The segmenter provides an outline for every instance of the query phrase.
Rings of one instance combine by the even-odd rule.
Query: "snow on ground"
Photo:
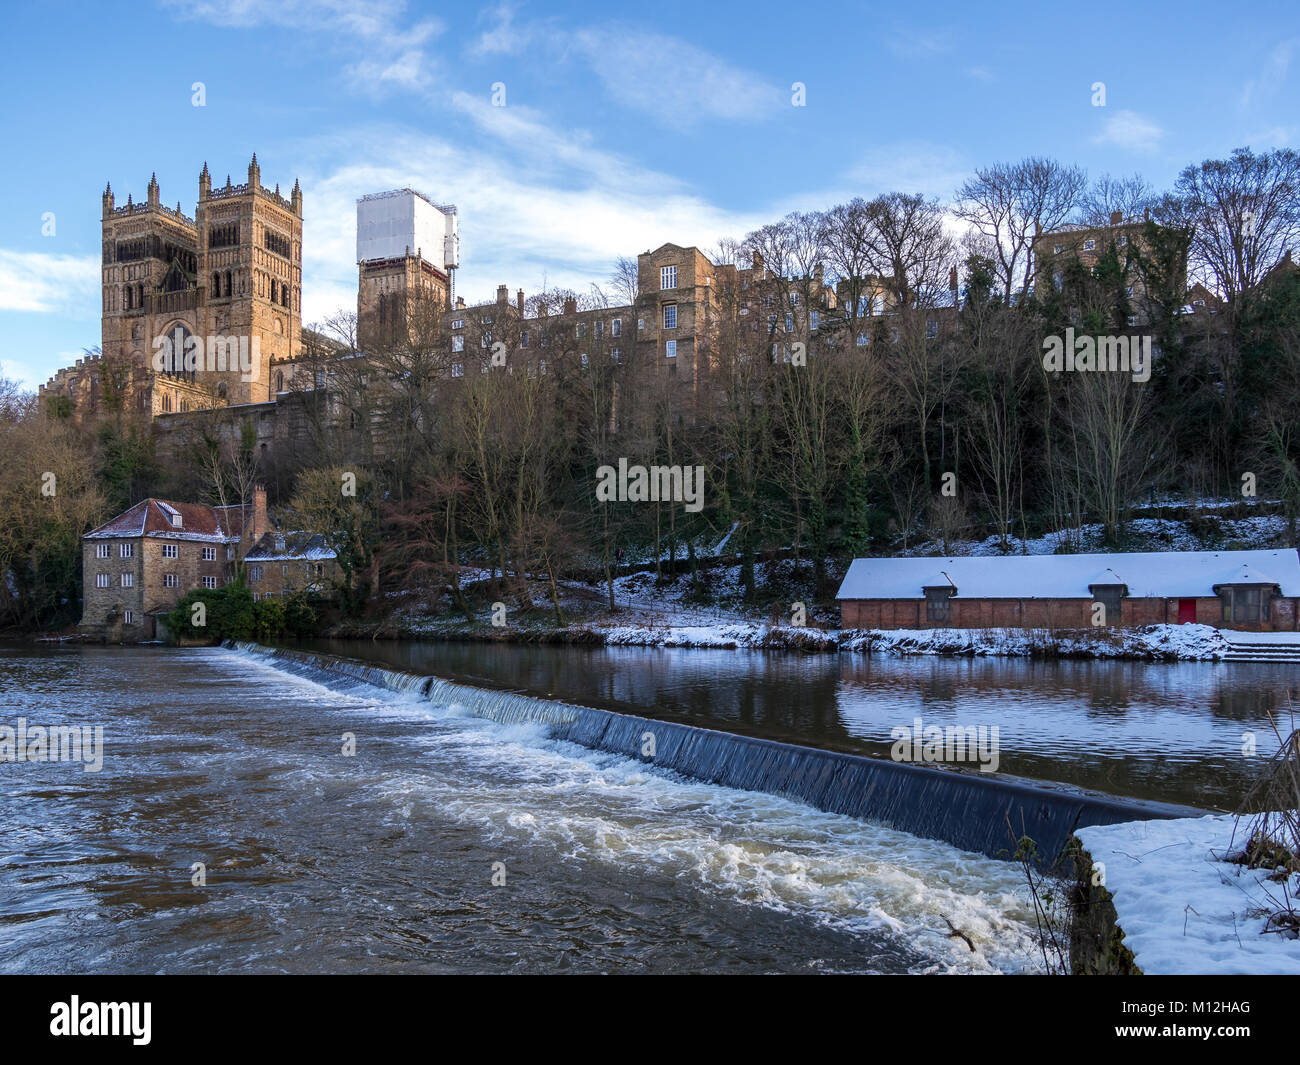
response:
[[[1300,940],[1276,932],[1264,933],[1266,915],[1282,907],[1270,900],[1300,895],[1300,875],[1292,875],[1290,885],[1268,880],[1267,872],[1220,860],[1228,853],[1243,847],[1246,830],[1233,815],[1146,821],[1079,829],[1076,834],[1094,861],[1105,866],[1105,885],[1113,900],[1126,945],[1134,954],[1137,966],[1146,974],[1300,974]]]
[[[621,625],[603,629],[608,645],[716,648],[795,648],[807,650],[903,655],[1034,656],[1086,657],[1158,660],[1212,660],[1222,654],[1228,644],[1220,630],[1205,625],[1157,625],[1131,630],[1073,630],[1063,631],[990,629],[848,630],[768,625],[752,621],[705,625]]]

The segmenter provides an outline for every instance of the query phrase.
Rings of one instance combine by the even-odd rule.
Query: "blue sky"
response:
[[[164,201],[193,214],[199,171],[206,160],[216,183],[244,181],[250,154],[257,151],[264,185],[304,186],[304,322],[355,306],[355,198],[405,184],[459,206],[463,254],[456,289],[468,299],[490,298],[497,288],[586,287],[606,279],[615,259],[669,242],[706,247],[786,214],[893,189],[947,197],[974,166],[1041,153],[1086,167],[1091,175],[1141,173],[1159,188],[1171,183],[1183,165],[1237,148],[1300,147],[1300,8],[1294,3],[1043,3],[813,4],[661,2],[652,5],[360,3],[355,0],[47,3],[9,8],[3,49],[0,189],[0,372],[33,387],[99,340],[100,193],[110,179],[118,201],[143,198],[151,171],[157,173]],[[205,83],[205,107],[192,106],[192,83]],[[1092,106],[1093,83],[1106,85],[1106,107]],[[793,83],[806,85],[806,107],[792,106]],[[505,107],[492,106],[495,83],[505,86]],[[43,216],[53,212],[54,235],[42,235]]]

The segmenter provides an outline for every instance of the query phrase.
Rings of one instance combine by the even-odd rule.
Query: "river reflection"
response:
[[[1242,755],[1244,736],[1254,733],[1261,756],[1277,748],[1268,715],[1275,715],[1284,734],[1290,729],[1290,702],[1300,686],[1300,670],[1281,663],[1156,663],[800,654],[741,650],[602,648],[502,644],[317,640],[298,645],[483,685],[516,689],[568,701],[879,757],[889,753],[891,728],[911,726],[917,716],[927,725],[998,726],[1001,748],[1000,772],[1135,796],[1223,810],[1235,809],[1253,779],[1259,760]]]

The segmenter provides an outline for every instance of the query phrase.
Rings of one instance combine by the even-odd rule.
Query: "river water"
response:
[[[771,796],[694,783],[637,762],[549,740],[543,726],[504,726],[472,716],[473,706],[442,706],[353,682],[293,677],[255,657],[222,649],[0,647],[6,725],[103,727],[103,766],[95,773],[74,762],[0,762],[0,972],[1018,972],[1039,966],[1018,867]],[[975,949],[949,934],[953,926],[969,936]],[[355,739],[355,754],[343,754],[347,733]]]
[[[774,797],[695,783],[637,762],[549,739],[542,725],[505,726],[473,716],[473,705],[444,706],[322,674],[315,681],[286,674],[258,657],[222,649],[0,646],[0,681],[8,708],[0,724],[103,726],[104,764],[98,773],[72,763],[0,763],[0,972],[1014,972],[1038,969],[1031,916],[1018,867]],[[308,646],[471,683],[877,756],[887,751],[890,728],[912,722],[999,725],[1002,771],[1206,807],[1231,808],[1249,784],[1252,762],[1241,755],[1241,735],[1252,731],[1269,751],[1268,715],[1286,707],[1297,678],[1289,667],[867,658],[755,652],[314,641]],[[193,884],[195,862],[204,864],[206,883]]]

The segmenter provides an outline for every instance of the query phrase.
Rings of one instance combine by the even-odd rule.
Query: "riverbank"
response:
[[[472,623],[462,618],[407,616],[374,621],[349,621],[334,627],[324,635],[343,638],[401,639],[674,648],[794,650],[809,653],[846,653],[874,655],[992,656],[1049,659],[1102,659],[1144,661],[1212,661],[1222,658],[1229,644],[1223,631],[1204,625],[1156,625],[1127,629],[1066,630],[959,629],[881,630],[842,629],[742,620],[676,624],[667,620],[639,619],[632,623],[587,619],[565,625],[527,617],[494,625],[489,615]]]
[[[1280,878],[1269,869],[1250,868],[1235,858],[1246,842],[1247,827],[1231,814],[1198,818],[1154,820],[1081,828],[1074,833],[1083,847],[1079,885],[1081,918],[1092,944],[1083,952],[1075,940],[1075,972],[1162,975],[1300,975],[1300,942],[1292,930],[1269,918],[1300,892],[1300,874]]]

